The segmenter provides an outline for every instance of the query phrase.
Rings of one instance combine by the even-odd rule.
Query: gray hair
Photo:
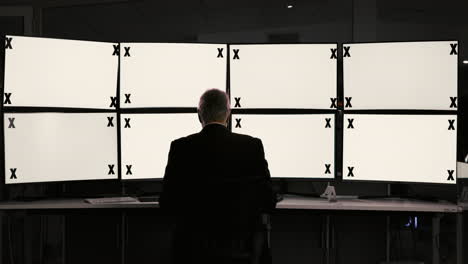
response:
[[[230,113],[230,103],[228,95],[225,92],[218,89],[210,89],[205,91],[200,98],[198,109],[199,116],[201,120],[200,121],[205,124],[212,122],[225,122],[227,118]]]

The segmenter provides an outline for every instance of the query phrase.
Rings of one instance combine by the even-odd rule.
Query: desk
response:
[[[56,200],[50,200],[24,201],[16,201],[0,202],[0,210],[51,210],[74,209],[119,209],[142,208],[159,208],[159,202],[147,202],[143,203],[139,202],[122,203],[102,204],[93,204],[87,203],[82,199],[58,199]]]
[[[43,210],[67,210],[111,209],[154,208],[159,208],[159,202],[147,202],[143,203],[139,202],[105,204],[91,204],[84,201],[84,199],[51,199],[49,200],[23,201],[16,201],[0,202],[0,215],[1,217],[5,213],[17,211],[26,211],[37,212]],[[126,238],[127,218],[126,213],[122,210],[120,219],[121,226],[120,233],[122,234],[120,239],[121,251],[120,259],[122,264],[125,264]],[[65,245],[62,245],[62,263],[66,263],[65,250]],[[65,225],[66,223],[64,215],[63,220],[62,232],[64,242],[65,240]],[[1,240],[0,242],[0,253],[2,249]],[[2,218],[0,217],[0,225],[2,222]],[[0,231],[0,238],[1,236],[1,229]],[[2,257],[1,253],[0,257]]]
[[[284,200],[277,204],[277,209],[292,209],[315,210],[357,211],[392,212],[409,212],[432,213],[434,214],[432,222],[432,226],[433,264],[438,264],[440,259],[439,252],[440,219],[442,214],[447,213],[459,213],[461,208],[457,205],[449,202],[435,202],[412,200],[393,198],[371,199],[363,199],[349,198],[339,199],[335,202],[329,202],[325,199],[296,196],[285,196]],[[390,262],[390,236],[389,238],[390,229],[389,218],[387,218],[387,262]],[[330,243],[329,233],[327,229],[326,241],[327,255],[329,255]],[[461,240],[461,234],[457,234],[457,243],[460,253],[462,248]],[[326,219],[326,228],[330,229],[330,220],[328,216]],[[457,256],[459,264],[462,264],[461,255]]]
[[[400,199],[370,199],[340,198],[335,202],[329,202],[325,199],[289,195],[285,195],[284,199],[276,205],[278,210],[316,210],[334,212],[354,211],[383,212],[408,212],[431,213],[434,215],[432,224],[433,242],[433,264],[439,263],[439,243],[440,217],[444,214],[460,213],[463,209],[468,210],[468,203],[460,204],[455,204],[447,202],[434,202]],[[16,201],[0,202],[0,209],[3,213],[15,211],[21,211],[60,210],[105,209],[155,209],[159,208],[159,202],[138,202],[106,204],[90,204],[85,202],[84,199],[59,199],[55,200],[43,200],[23,202],[24,201]],[[326,242],[327,256],[330,256],[330,216],[326,217]],[[122,244],[121,263],[125,264],[125,238],[122,234],[121,244]],[[126,214],[123,210],[121,222],[123,235],[125,233],[127,218]],[[458,252],[462,252],[461,235],[457,233],[457,238]],[[387,236],[387,259],[389,259],[389,239]],[[460,255],[458,263],[461,263],[461,253],[456,253]],[[387,222],[387,231],[389,231],[389,225]]]
[[[377,211],[410,212],[444,213],[457,213],[460,211],[459,207],[455,204],[447,202],[434,202],[411,200],[393,198],[391,199],[351,199],[347,198],[343,199],[339,199],[335,202],[329,202],[325,199],[305,197],[295,196],[285,196],[284,200],[277,204],[277,209],[293,209],[316,210],[333,210],[356,211]]]
[[[335,202],[329,202],[325,199],[290,195],[286,195],[282,201],[277,204],[277,209],[325,210],[358,211],[377,211],[400,212],[447,213],[457,213],[461,211],[461,206],[447,202],[434,202],[398,199],[339,199]],[[159,202],[137,202],[123,203],[101,204],[91,204],[84,202],[84,199],[59,199],[55,200],[19,201],[0,202],[0,210],[33,210],[40,209],[44,210],[81,209],[121,209],[144,208],[159,208]],[[464,203],[464,208],[468,209],[468,203]]]

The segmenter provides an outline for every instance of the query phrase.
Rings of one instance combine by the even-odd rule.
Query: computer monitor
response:
[[[457,140],[456,135],[457,115],[388,115],[366,114],[345,114],[343,127],[344,131],[343,142],[343,181],[377,181],[423,183],[450,184],[456,184],[456,160]]]
[[[265,156],[269,166],[271,176],[275,178],[301,178],[330,179],[334,178],[335,172],[335,148],[335,118],[334,114],[310,114],[276,115],[246,114],[232,114],[232,132],[250,135],[261,139],[264,146]]]
[[[184,107],[196,107],[201,94],[209,88],[214,88],[226,90],[227,76],[227,45],[219,44],[192,44],[170,43],[121,43],[120,90],[121,108],[161,108]]]
[[[6,184],[63,181],[98,180],[118,179],[116,113],[4,113],[5,180]]]
[[[196,113],[188,113],[184,114],[174,113],[169,114],[121,114],[121,171],[123,180],[162,179],[164,174],[167,163],[170,146],[172,141],[177,139],[201,131],[201,126]]]
[[[405,42],[371,43],[343,44],[343,62],[345,109],[402,109],[425,110],[457,110],[457,102],[458,41],[432,41],[430,42]]]
[[[337,105],[336,99],[337,93],[337,44],[251,44],[247,45],[230,45],[230,80],[231,108],[246,108],[305,109],[336,109]]]
[[[118,56],[113,56],[114,47],[119,45],[112,43],[43,38],[16,36],[6,36],[4,94],[4,106],[23,107],[41,107],[111,109],[115,109],[116,104],[118,61]]]

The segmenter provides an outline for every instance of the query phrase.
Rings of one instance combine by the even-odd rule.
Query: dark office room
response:
[[[194,0],[157,1],[141,0],[0,0],[0,34],[5,46],[0,51],[0,154],[0,264],[435,264],[468,264],[468,51],[468,1],[404,0]]]

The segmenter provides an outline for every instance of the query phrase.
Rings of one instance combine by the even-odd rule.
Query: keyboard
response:
[[[107,197],[103,198],[91,198],[85,199],[85,202],[92,204],[104,204],[123,203],[128,203],[139,202],[138,199],[137,199],[133,197]]]
[[[138,197],[138,200],[141,202],[159,202],[159,196],[141,196],[143,197]]]

